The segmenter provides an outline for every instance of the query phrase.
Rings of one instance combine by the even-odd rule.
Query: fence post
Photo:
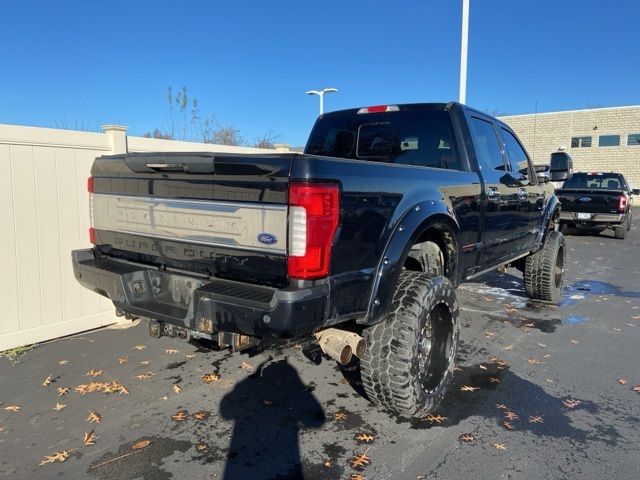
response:
[[[108,136],[110,148],[112,154],[124,154],[128,153],[127,144],[127,138],[126,133],[128,126],[112,125],[103,125],[102,128],[103,132]]]

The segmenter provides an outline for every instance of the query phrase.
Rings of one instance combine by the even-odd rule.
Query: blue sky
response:
[[[202,114],[214,114],[221,122],[235,126],[249,141],[269,129],[281,135],[279,140],[296,145],[303,144],[317,114],[317,98],[304,95],[305,90],[333,86],[341,91],[326,97],[326,110],[387,103],[445,101],[457,99],[460,39],[461,0],[353,0],[310,2],[288,0],[254,1],[157,1],[63,2],[23,0],[3,3],[0,26],[0,123],[51,127],[63,123],[91,128],[107,123],[127,124],[132,136],[169,125],[165,94],[169,84],[176,89],[185,86],[199,101]],[[522,0],[471,0],[469,67],[467,103],[482,110],[505,113],[526,113],[544,111],[640,103],[640,63],[637,58],[640,3],[636,0],[598,1]]]

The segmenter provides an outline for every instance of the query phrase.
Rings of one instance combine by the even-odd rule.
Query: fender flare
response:
[[[554,194],[549,200],[545,206],[544,212],[541,218],[541,223],[539,227],[539,231],[537,245],[536,251],[537,250],[542,247],[546,241],[549,231],[552,231],[549,227],[550,222],[552,222],[556,213],[559,215],[561,208],[561,204],[557,196]]]
[[[412,246],[425,231],[433,226],[438,225],[451,234],[451,240],[454,247],[452,252],[443,253],[453,253],[454,257],[451,260],[453,267],[451,272],[447,272],[454,285],[458,283],[461,250],[457,239],[460,230],[458,223],[444,204],[439,204],[434,201],[425,201],[414,206],[404,214],[396,224],[386,244],[384,252],[380,259],[376,270],[368,306],[367,315],[357,323],[369,325],[377,323],[385,317],[391,305],[397,282],[405,261]]]

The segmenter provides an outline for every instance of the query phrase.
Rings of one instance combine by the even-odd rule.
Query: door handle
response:
[[[499,192],[497,187],[488,187],[487,194],[488,199],[491,200],[497,200],[499,196]]]

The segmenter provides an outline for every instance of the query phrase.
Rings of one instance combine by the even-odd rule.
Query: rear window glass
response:
[[[574,173],[572,178],[564,182],[563,187],[565,189],[593,189],[616,190],[626,190],[626,186],[623,178],[621,175],[612,173]]]
[[[307,154],[353,159],[459,170],[463,170],[456,146],[449,113],[442,110],[424,110],[422,111],[407,111],[361,114],[351,113],[327,115],[316,123],[305,150]]]

